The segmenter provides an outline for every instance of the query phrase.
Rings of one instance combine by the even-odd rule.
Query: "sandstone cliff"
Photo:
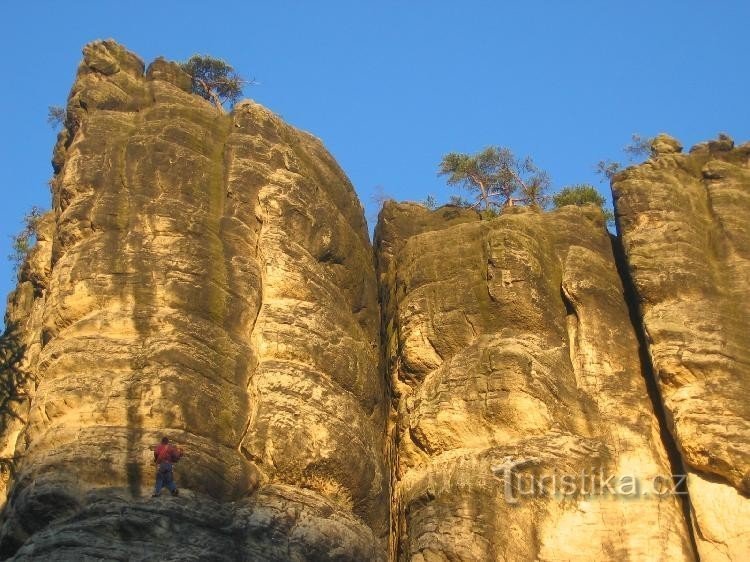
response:
[[[601,211],[571,207],[544,214],[528,209],[511,209],[498,218],[483,222],[475,212],[446,208],[431,212],[418,205],[388,205],[383,211],[376,238],[383,309],[386,357],[394,393],[393,461],[394,527],[398,543],[391,546],[401,560],[691,560],[692,556],[687,524],[675,497],[616,498],[578,491],[563,500],[550,494],[509,499],[507,484],[522,486],[503,466],[540,476],[597,472],[635,477],[645,483],[671,471],[644,383],[636,339]]]
[[[360,204],[348,180],[318,140],[287,125],[263,107],[244,101],[227,116],[190,91],[189,78],[174,64],[158,59],[146,71],[138,58],[110,40],[88,45],[68,102],[66,127],[54,151],[53,211],[45,220],[42,239],[11,300],[8,317],[26,354],[18,369],[29,382],[14,405],[14,423],[7,426],[5,451],[18,458],[3,522],[2,550],[7,555],[23,544],[16,559],[112,555],[133,560],[144,554],[155,536],[182,544],[177,559],[213,552],[219,559],[287,558],[376,559],[382,557],[388,506],[388,477],[383,465],[384,387],[379,376],[378,311],[371,250]],[[145,501],[153,484],[149,449],[165,433],[188,451],[177,475],[185,497]]]
[[[613,184],[614,199],[627,262],[637,292],[652,359],[670,429],[674,435],[688,471],[688,488],[701,560],[744,560],[750,555],[750,347],[750,161],[750,143],[736,148],[727,136],[696,146],[686,155],[676,140],[664,135],[657,138],[650,161],[619,174]]]
[[[66,125],[54,149],[53,209],[39,223],[37,245],[21,268],[0,345],[0,557],[18,560],[400,560],[427,561],[746,560],[750,555],[750,422],[749,389],[750,144],[736,148],[725,136],[682,155],[675,139],[659,136],[651,160],[617,175],[613,185],[620,238],[609,235],[599,209],[567,207],[548,213],[518,207],[486,220],[470,209],[387,203],[380,214],[373,251],[354,188],[321,143],[250,100],[226,114],[190,91],[190,80],[177,65],[158,58],[147,69],[139,58],[110,40],[88,44],[68,101]],[[166,433],[187,451],[177,470],[180,497],[150,498],[154,475],[151,448]],[[671,473],[688,472],[687,495],[673,495]],[[559,478],[583,475],[569,487]]]

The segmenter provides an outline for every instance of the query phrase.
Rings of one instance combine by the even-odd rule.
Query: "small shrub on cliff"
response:
[[[518,202],[541,207],[547,204],[545,193],[550,184],[548,175],[537,167],[530,158],[517,159],[509,148],[498,146],[490,146],[475,154],[451,153],[444,155],[439,167],[438,175],[448,175],[448,185],[456,185],[464,188],[474,195],[475,201],[471,206],[481,210],[496,209],[503,206],[511,206]],[[520,194],[520,198],[514,198],[515,194]]]
[[[631,135],[631,142],[622,149],[628,156],[630,161],[632,161],[649,156],[651,154],[652,150],[651,146],[654,139],[653,137],[644,137],[639,134],[635,133]]]
[[[23,264],[30,252],[36,242],[38,224],[42,216],[43,212],[35,206],[28,212],[24,218],[24,228],[12,238],[12,245],[13,253],[7,257],[13,264],[14,268],[14,272],[17,272],[19,267]]]
[[[354,506],[354,502],[350,491],[334,480],[332,479],[315,474],[306,477],[300,484],[302,488],[307,488],[315,491],[348,510],[352,510]]]
[[[652,151],[651,146],[654,139],[651,137],[644,137],[638,134],[632,134],[630,143],[622,149],[628,156],[629,162],[634,162],[648,156]],[[600,175],[604,179],[611,180],[613,176],[624,169],[624,166],[619,162],[607,159],[598,161],[595,167],[595,172]]]
[[[231,65],[220,59],[201,55],[194,55],[187,61],[181,64],[182,69],[192,78],[192,89],[194,93],[213,103],[221,111],[226,103],[233,105],[238,101],[242,94],[243,88],[247,81],[237,74]]]
[[[568,205],[577,205],[594,204],[599,206],[603,206],[605,202],[604,197],[597,191],[595,187],[589,184],[580,184],[564,187],[552,197],[555,208],[557,208]]]
[[[48,107],[48,111],[47,122],[53,129],[57,130],[63,127],[65,123],[67,116],[66,109],[62,106],[54,105]]]
[[[577,184],[579,185],[568,186],[563,188],[551,198],[555,208],[571,205],[581,206],[587,204],[594,204],[601,208],[608,223],[610,223],[614,220],[614,216],[613,212],[605,207],[605,198],[597,191],[595,187],[589,184]]]
[[[601,160],[596,164],[595,169],[595,173],[599,174],[602,178],[601,182],[604,179],[611,180],[613,176],[622,170],[622,165],[618,162],[607,159],[608,160]]]
[[[420,203],[427,208],[427,209],[432,210],[436,209],[438,207],[438,203],[436,198],[432,194],[428,194],[425,199]]]

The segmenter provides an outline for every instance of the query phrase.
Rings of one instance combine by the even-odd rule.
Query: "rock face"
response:
[[[12,401],[12,423],[4,425],[4,449],[13,477],[4,514],[1,549],[19,559],[79,559],[107,552],[124,560],[155,556],[157,539],[179,545],[174,559],[196,558],[210,551],[216,559],[382,559],[385,552],[388,509],[388,471],[384,468],[385,386],[379,374],[379,318],[372,254],[362,210],[349,181],[318,140],[289,126],[260,105],[245,101],[226,115],[190,91],[190,79],[174,64],[158,59],[145,72],[142,61],[112,41],[89,44],[68,101],[66,127],[54,151],[53,211],[45,219],[39,243],[12,298],[7,317],[16,330],[7,347],[24,351],[13,366],[18,389]],[[151,447],[166,433],[187,451],[176,476],[186,493],[172,502],[147,499],[154,480]]]
[[[53,209],[39,221],[36,246],[20,269],[18,288],[10,295],[0,353],[0,558],[19,560],[384,560],[438,561],[703,560],[745,561],[750,555],[749,387],[750,145],[736,148],[726,136],[681,155],[682,145],[665,134],[655,139],[650,162],[618,174],[614,186],[622,240],[609,236],[598,208],[569,206],[550,213],[514,207],[489,220],[466,208],[387,203],[380,215],[373,252],[358,199],[348,179],[319,142],[250,100],[226,113],[191,92],[191,80],[178,65],[158,58],[150,66],[111,40],[88,44],[69,98],[66,122],[53,153]],[[187,452],[176,468],[180,497],[150,498],[155,473],[151,449],[166,434]],[[672,475],[687,468],[689,497],[674,495]]]
[[[480,220],[475,212],[447,207],[431,212],[420,206],[391,204],[384,207],[376,235],[386,361],[393,388],[392,460],[393,472],[392,556],[407,560],[689,560],[693,558],[686,521],[675,497],[650,495],[636,498],[587,493],[578,486],[562,498],[551,495],[562,488],[548,484],[548,494],[530,494],[530,477],[600,474],[637,478],[648,495],[652,481],[671,472],[642,374],[636,338],[600,210],[569,207],[545,214],[525,209],[510,210],[494,220]]]
[[[721,135],[718,140],[696,146],[687,154],[680,154],[679,142],[665,142],[665,135],[657,138],[650,161],[620,173],[613,183],[614,200],[628,265],[639,300],[649,351],[669,424],[689,474],[688,487],[701,561],[746,560],[750,554],[750,305],[750,143],[736,148],[728,137]]]

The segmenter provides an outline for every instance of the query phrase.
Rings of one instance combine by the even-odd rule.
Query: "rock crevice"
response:
[[[239,102],[228,114],[191,92],[190,78],[175,64],[159,58],[148,65],[112,40],[88,44],[68,100],[67,119],[53,152],[52,210],[39,221],[36,246],[20,269],[18,286],[9,298],[5,333],[0,340],[0,557],[18,560],[153,559],[175,551],[175,559],[264,560],[613,560],[744,561],[750,552],[750,512],[748,287],[750,283],[750,148],[723,136],[683,153],[679,142],[663,134],[654,139],[651,158],[614,176],[613,187],[619,237],[610,236],[599,208],[569,206],[548,213],[517,206],[490,220],[467,208],[387,202],[380,213],[372,247],[355,189],[322,143],[252,101]],[[180,497],[151,498],[151,447],[166,433],[187,451],[177,469]],[[688,474],[685,497],[662,491],[680,471]]]
[[[671,473],[638,361],[638,346],[602,216],[598,211],[565,208],[547,215],[519,208],[487,222],[474,213],[448,207],[431,212],[418,205],[385,204],[376,233],[385,359],[393,389],[393,519],[398,533],[391,542],[393,559],[601,559],[693,559],[688,529],[676,497],[625,501],[578,493],[565,502],[545,494],[519,498],[507,492],[522,484],[524,478],[597,472],[634,477],[644,482]],[[513,467],[519,474],[503,474],[503,467]],[[627,542],[612,538],[628,535]]]
[[[3,516],[1,550],[22,560],[59,550],[72,559],[111,545],[124,558],[138,557],[140,539],[126,516],[114,528],[106,527],[111,515],[92,507],[113,502],[131,506],[134,517],[145,510],[188,531],[192,524],[171,520],[167,503],[144,504],[154,477],[149,467],[150,447],[166,433],[186,450],[178,466],[177,481],[187,492],[179,505],[203,514],[202,502],[219,502],[232,534],[206,523],[194,529],[210,543],[227,540],[226,559],[241,560],[253,552],[268,559],[285,559],[291,552],[323,558],[382,559],[388,489],[382,456],[384,415],[377,346],[378,311],[370,247],[360,205],[348,180],[318,140],[289,126],[257,103],[241,102],[227,115],[189,91],[189,80],[176,64],[157,59],[144,73],[144,63],[116,43],[105,41],[88,45],[67,105],[67,124],[54,151],[53,211],[7,312],[26,348],[23,367],[35,376],[17,424],[5,426],[5,440],[17,459]],[[100,533],[77,531],[71,516],[82,526],[102,529]]]
[[[701,560],[740,560],[750,552],[750,532],[747,528],[750,460],[750,408],[746,397],[750,391],[748,326],[750,322],[747,294],[750,278],[750,235],[747,226],[750,215],[750,145],[735,146],[730,138],[721,134],[718,140],[698,145],[685,155],[675,140],[671,150],[656,150],[647,162],[616,175],[612,186],[625,267],[632,281],[639,310],[638,323],[643,326],[660,402],[664,410],[666,424],[684,463],[696,541]]]

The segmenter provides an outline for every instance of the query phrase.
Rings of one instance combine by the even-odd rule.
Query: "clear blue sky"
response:
[[[139,1],[3,2],[0,8],[0,48],[6,59],[0,98],[3,114],[0,160],[0,315],[4,310],[4,297],[15,283],[10,263],[3,258],[10,252],[10,236],[21,228],[21,217],[33,205],[49,208],[50,157],[55,135],[46,122],[47,106],[65,102],[84,43],[99,38],[114,38],[149,62],[159,55],[182,60],[197,52],[225,58],[241,73],[260,82],[245,93],[323,140],[351,178],[366,207],[369,221],[375,217],[370,198],[378,184],[393,198],[421,200],[430,192],[443,201],[450,193],[435,173],[441,155],[449,151],[474,151],[492,143],[509,146],[519,155],[530,155],[551,174],[555,186],[583,182],[599,183],[592,166],[601,158],[623,159],[621,149],[635,132],[650,136],[665,130],[680,139],[686,147],[726,130],[737,141],[750,140],[750,74],[748,70],[750,4],[747,0],[509,1],[297,1],[251,2]]]

